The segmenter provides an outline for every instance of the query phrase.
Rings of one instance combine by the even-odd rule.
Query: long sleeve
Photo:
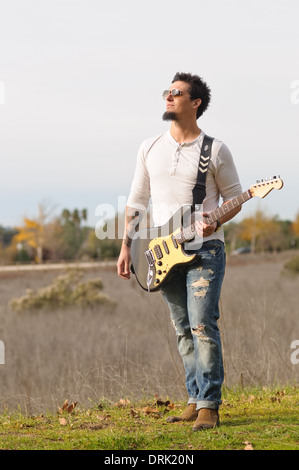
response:
[[[127,204],[130,208],[131,207],[139,209],[143,208],[144,211],[146,211],[149,202],[150,196],[150,180],[146,165],[146,146],[144,141],[138,151],[135,171]]]

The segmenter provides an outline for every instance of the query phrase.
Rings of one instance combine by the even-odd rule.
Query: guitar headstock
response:
[[[252,185],[249,190],[252,196],[253,197],[257,196],[258,197],[263,198],[273,189],[275,189],[280,190],[283,186],[283,181],[278,177],[274,176],[273,178],[269,179],[262,180],[258,180],[255,185]]]

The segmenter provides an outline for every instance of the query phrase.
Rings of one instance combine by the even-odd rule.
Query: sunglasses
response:
[[[172,96],[173,97],[182,96],[183,94],[183,92],[177,89],[173,89],[171,90],[165,90],[162,94],[163,99],[166,100],[170,93]]]

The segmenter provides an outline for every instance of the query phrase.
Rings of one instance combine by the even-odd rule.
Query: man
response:
[[[162,287],[162,292],[167,302],[176,332],[179,351],[185,368],[186,386],[189,397],[188,406],[181,416],[170,416],[167,421],[194,421],[193,430],[216,427],[219,423],[218,409],[221,402],[221,389],[223,381],[223,367],[221,343],[217,321],[219,317],[218,303],[225,269],[224,235],[222,225],[236,215],[241,208],[237,208],[227,214],[219,220],[209,225],[203,218],[195,224],[197,232],[202,238],[203,244],[197,249],[198,257],[196,262],[176,269],[175,274]],[[118,275],[124,279],[130,279],[130,246],[137,220],[141,215],[140,207],[147,208],[150,196],[152,200],[154,225],[158,226],[164,224],[173,214],[173,209],[186,205],[192,205],[192,191],[197,179],[198,167],[204,133],[197,125],[197,120],[209,106],[210,98],[210,89],[199,76],[178,72],[173,79],[171,87],[162,94],[167,103],[163,119],[171,122],[169,131],[143,142],[138,153],[137,164],[126,211],[126,224],[125,235],[118,261]],[[220,195],[225,203],[242,192],[237,172],[230,152],[224,143],[214,138],[206,179],[206,196],[203,202],[203,215],[218,207]]]

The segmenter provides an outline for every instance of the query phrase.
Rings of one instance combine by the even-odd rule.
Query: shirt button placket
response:
[[[174,153],[172,161],[172,165],[170,174],[173,175],[175,174],[177,166],[178,163],[181,150],[181,144],[179,144],[176,149],[175,153]]]

